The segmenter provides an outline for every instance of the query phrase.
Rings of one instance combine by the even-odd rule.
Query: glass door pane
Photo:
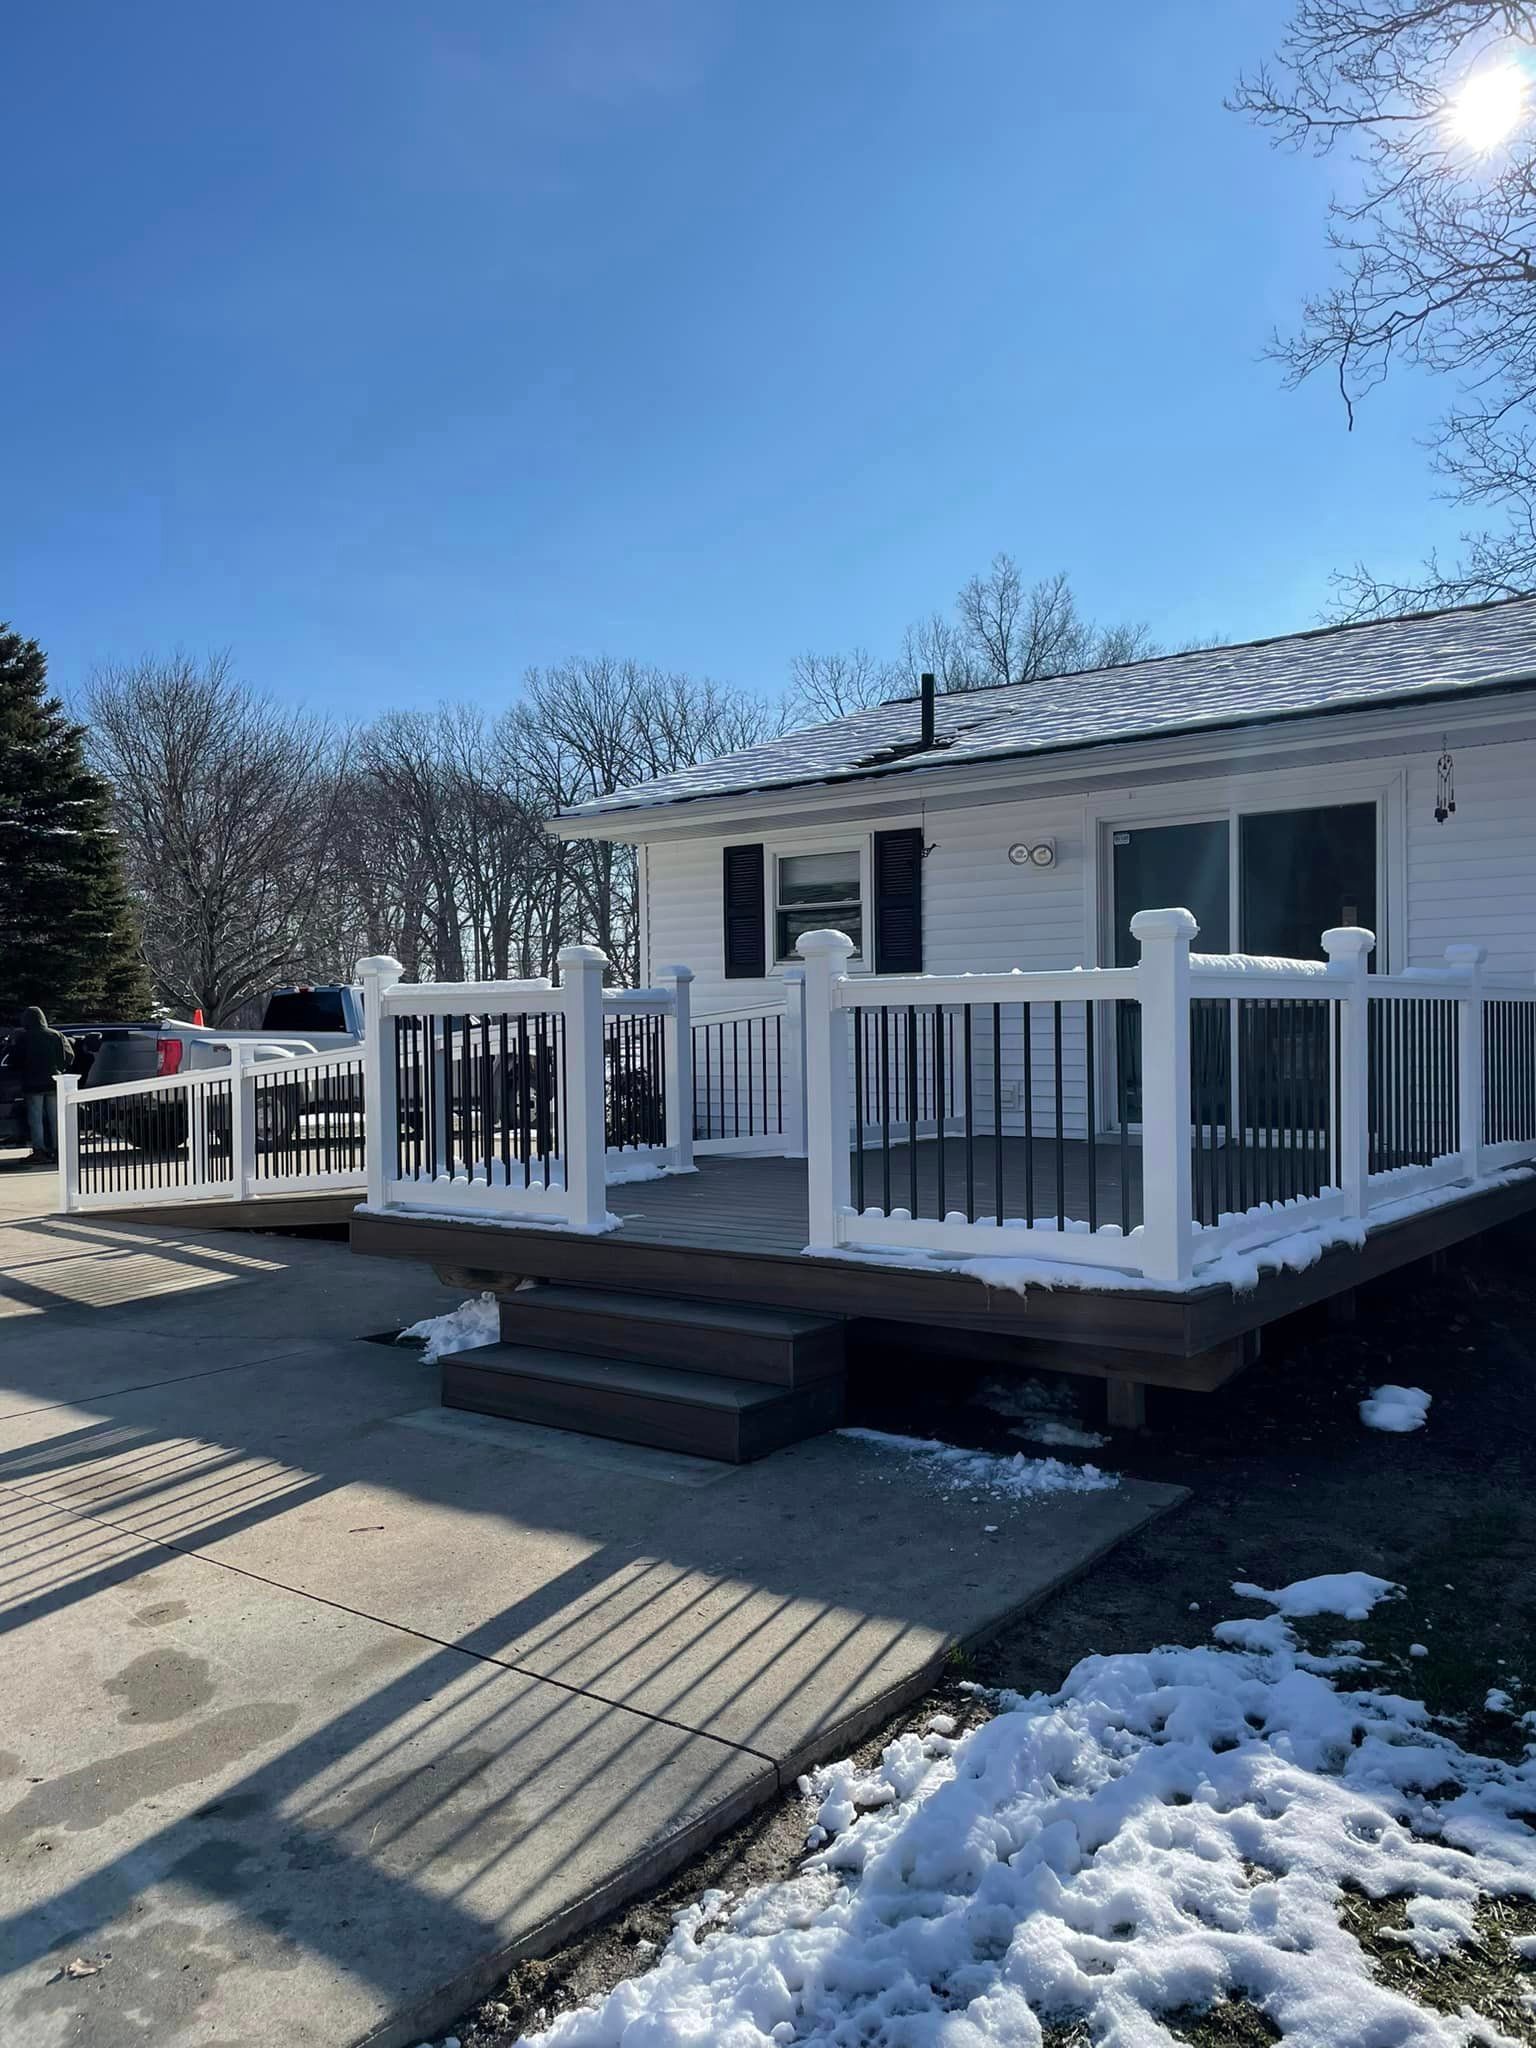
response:
[[[1116,830],[1111,833],[1113,957],[1116,966],[1135,965],[1141,951],[1130,931],[1130,918],[1141,909],[1175,907],[1189,908],[1200,926],[1196,945],[1204,952],[1227,952],[1230,946],[1230,828],[1227,820]],[[1133,1004],[1117,1004],[1116,1059],[1119,1116],[1127,1122],[1139,1122],[1141,1114],[1141,1053],[1139,1009]]]
[[[1249,953],[1308,959],[1322,958],[1321,932],[1345,923],[1377,928],[1377,809],[1374,803],[1248,814],[1239,823],[1242,946]]]

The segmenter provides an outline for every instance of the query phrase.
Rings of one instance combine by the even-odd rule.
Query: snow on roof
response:
[[[879,759],[884,750],[917,740],[918,709],[915,697],[881,705],[571,807],[564,817],[592,816],[862,776],[923,773],[953,766],[1346,709],[1396,704],[1427,696],[1536,682],[1536,597],[1304,632],[1266,640],[1157,657],[1119,666],[938,697],[935,749]]]

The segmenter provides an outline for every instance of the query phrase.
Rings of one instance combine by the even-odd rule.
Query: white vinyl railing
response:
[[[211,1201],[242,1201],[277,1195],[363,1188],[365,1175],[364,1072],[362,1049],[277,1059],[255,1057],[252,1048],[231,1042],[228,1065],[81,1091],[75,1075],[58,1080],[60,1203],[65,1212]]]
[[[1196,922],[1184,909],[1140,912],[1131,925],[1142,951],[1136,967],[1022,974],[867,976],[847,972],[852,942],[836,931],[804,936],[811,1248],[1036,1258],[1182,1286],[1219,1254],[1328,1224],[1366,1223],[1385,1206],[1536,1157],[1536,985],[1486,977],[1481,947],[1450,947],[1445,969],[1383,978],[1367,973],[1375,935],[1356,927],[1323,934],[1324,960],[1300,961],[1192,954]]]
[[[1312,962],[1195,954],[1190,913],[1171,908],[1138,914],[1136,966],[1037,973],[884,976],[848,973],[851,942],[835,931],[806,934],[780,1004],[694,1016],[689,969],[665,969],[653,988],[605,991],[603,953],[580,945],[559,955],[560,980],[406,985],[393,959],[360,962],[367,1038],[362,1050],[269,1061],[236,1044],[227,1067],[82,1092],[69,1075],[59,1081],[62,1206],[101,1209],[358,1188],[373,1208],[593,1232],[616,1228],[606,1195],[611,1182],[692,1168],[696,1152],[806,1158],[811,1250],[1029,1258],[1185,1287],[1219,1255],[1320,1226],[1367,1227],[1406,1199],[1465,1189],[1536,1155],[1536,985],[1488,975],[1481,947],[1451,946],[1444,967],[1386,976],[1367,972],[1375,937],[1359,927],[1327,931]]]
[[[605,1201],[608,1181],[650,1168],[679,1172],[692,1169],[690,970],[668,969],[658,987],[605,992],[606,957],[596,948],[576,945],[560,952],[560,984],[544,980],[475,984],[405,984],[393,959],[361,962],[366,1028],[367,1122],[384,1137],[369,1156],[369,1206],[540,1224],[596,1233],[614,1226]]]

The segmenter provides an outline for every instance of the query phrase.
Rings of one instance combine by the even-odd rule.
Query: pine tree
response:
[[[153,996],[139,945],[137,918],[122,876],[116,837],[110,818],[110,787],[86,766],[83,728],[68,718],[60,702],[46,693],[46,659],[39,646],[0,623],[0,1005],[13,1012],[32,1002],[62,1022],[140,1018],[149,1014]]]

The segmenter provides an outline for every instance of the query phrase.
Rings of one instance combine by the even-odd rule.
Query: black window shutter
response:
[[[764,849],[761,843],[727,846],[724,850],[723,887],[724,921],[724,970],[727,978],[763,978],[766,973],[765,880]]]
[[[874,837],[874,965],[876,973],[921,973],[923,969],[922,873],[924,833],[918,828],[877,832]]]

